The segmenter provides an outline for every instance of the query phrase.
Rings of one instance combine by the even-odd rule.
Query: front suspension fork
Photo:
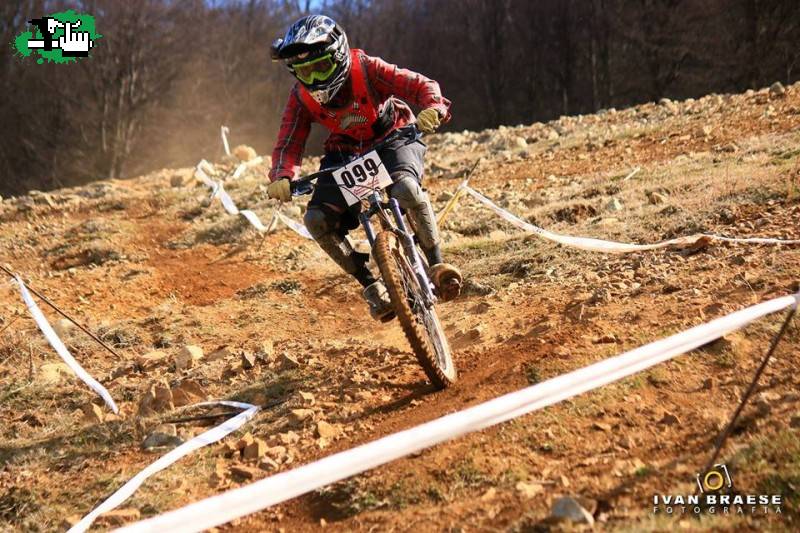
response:
[[[395,218],[404,250],[418,279],[420,285],[424,291],[426,308],[432,306],[436,300],[431,283],[426,273],[414,242],[413,234],[408,229],[402,215],[399,204],[395,198],[389,198],[389,206]]]
[[[400,239],[406,256],[409,261],[423,291],[424,303],[427,308],[432,307],[436,301],[433,289],[415,245],[413,235],[408,229],[402,215],[399,204],[395,198],[389,198],[388,205],[396,221],[396,233]],[[371,217],[383,208],[380,197],[376,192],[370,199],[370,207],[365,211],[359,212],[359,220],[364,230],[371,247],[375,246],[376,233],[371,221]],[[386,231],[395,229],[392,228],[382,228]]]

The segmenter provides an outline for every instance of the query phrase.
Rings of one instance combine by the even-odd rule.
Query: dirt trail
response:
[[[718,245],[685,254],[669,250],[614,257],[572,250],[520,234],[469,199],[463,199],[443,227],[447,257],[461,266],[469,282],[463,297],[440,308],[445,328],[455,348],[460,383],[450,390],[435,393],[418,367],[397,325],[370,322],[355,284],[337,270],[314,244],[285,229],[264,237],[208,199],[207,191],[184,170],[165,170],[141,178],[7,200],[0,204],[1,258],[115,346],[125,360],[116,361],[73,329],[57,323],[72,353],[107,386],[122,408],[122,416],[84,417],[93,395],[76,381],[46,382],[41,372],[58,359],[29,320],[20,319],[0,337],[0,529],[53,531],[88,511],[164,450],[149,453],[140,446],[159,424],[176,416],[171,403],[154,415],[140,416],[140,404],[151,386],[162,386],[174,399],[188,382],[202,398],[230,398],[270,406],[242,431],[192,455],[146,483],[124,507],[130,515],[149,516],[395,432],[592,363],[742,307],[799,289],[798,248]],[[754,530],[789,527],[800,518],[797,358],[800,336],[792,329],[724,455],[742,492],[778,491],[787,499],[783,515],[669,517],[652,513],[652,494],[688,492],[714,438],[736,403],[779,321],[774,316],[708,347],[618,383],[511,422],[427,450],[225,526],[222,530],[345,531],[532,531],[558,527],[547,520],[554,500],[563,495],[580,497],[602,529],[639,530],[689,529]],[[800,86],[779,94],[766,91],[635,108],[520,127],[430,137],[428,188],[440,209],[474,160],[484,158],[471,183],[510,212],[559,232],[646,243],[705,230],[728,235],[800,238]],[[237,203],[267,220],[275,206],[264,195],[260,168],[225,185]],[[0,329],[22,308],[12,286],[0,288]],[[202,347],[206,355],[193,369],[177,369],[172,360],[187,344]],[[249,462],[232,449],[246,432],[265,443],[258,459]],[[181,423],[175,437],[185,440],[206,429],[199,424]],[[141,356],[157,350],[167,355],[151,366]],[[216,168],[220,179],[235,165],[222,161]],[[291,205],[284,213],[299,220],[303,208]],[[243,367],[244,353],[255,355],[255,363]]]

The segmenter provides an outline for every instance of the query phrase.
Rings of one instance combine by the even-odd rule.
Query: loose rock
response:
[[[183,443],[183,440],[177,436],[177,429],[175,424],[161,424],[152,430],[145,439],[142,444],[142,448],[146,450],[152,450],[157,448],[174,447]]]
[[[46,383],[59,383],[76,378],[69,366],[64,363],[46,363],[41,366],[39,372],[39,380]]]
[[[240,450],[244,450],[248,446],[249,446],[255,442],[255,439],[250,432],[248,432],[242,436],[236,444],[234,449]]]
[[[770,96],[774,96],[781,97],[786,94],[786,90],[782,83],[776,81],[776,82],[771,85],[769,89]]]
[[[283,462],[287,455],[287,448],[283,446],[274,446],[266,449],[266,454],[273,459],[279,462]]]
[[[606,211],[610,211],[615,212],[620,211],[624,208],[622,204],[617,198],[613,198],[605,207]]]
[[[138,520],[140,519],[141,515],[140,511],[135,508],[122,508],[109,511],[97,517],[96,524],[102,526],[120,526],[126,523]]]
[[[201,347],[193,345],[186,345],[175,357],[175,365],[177,370],[193,368],[195,364],[203,358],[204,354]]]
[[[53,324],[53,328],[57,335],[62,338],[72,330],[75,328],[74,324],[69,320],[65,318],[61,318]]]
[[[679,110],[677,105],[668,98],[663,98],[659,101],[659,105],[667,109],[670,114],[676,114]]]
[[[661,419],[659,420],[659,424],[670,425],[680,424],[679,418],[675,415],[671,413],[665,413]]]
[[[479,498],[483,501],[489,501],[495,498],[497,492],[496,488],[492,487],[491,487]]]
[[[520,495],[525,498],[530,498],[534,497],[543,492],[543,485],[536,483],[528,483],[520,481],[515,486],[515,488]]]
[[[242,162],[249,162],[257,157],[257,153],[254,148],[247,145],[238,145],[232,150],[232,154]]]
[[[253,461],[257,460],[261,458],[265,455],[267,450],[267,446],[266,442],[260,439],[254,439],[252,443],[244,447],[242,455],[243,459],[249,461]]]
[[[593,429],[604,432],[607,432],[611,431],[611,425],[600,422],[594,422],[592,426]]]
[[[261,470],[265,470],[270,471],[279,469],[279,465],[276,461],[269,457],[265,456],[260,459],[258,466]]]
[[[314,404],[315,402],[315,397],[313,393],[308,392],[298,391],[298,394],[301,398],[303,404],[306,405],[310,406]]]
[[[142,355],[137,358],[137,363],[145,370],[150,370],[167,361],[168,357],[168,353],[161,351],[152,351]]]
[[[526,149],[528,145],[526,139],[518,136],[513,138],[513,143],[512,147],[514,148],[521,149]]]
[[[154,399],[152,407],[156,412],[163,412],[173,410],[175,407],[173,400],[172,390],[165,384],[156,385],[153,390],[154,394]]]
[[[259,476],[259,469],[245,466],[241,465],[234,465],[230,467],[230,472],[232,476],[240,480],[250,480],[255,479],[258,474]]]
[[[626,435],[622,436],[618,442],[618,445],[622,448],[628,450],[632,449],[635,445],[635,441],[629,436]]]
[[[286,353],[283,353],[281,360],[281,368],[285,370],[300,368],[300,363],[293,357]]]
[[[232,350],[227,346],[222,346],[207,356],[207,361],[212,362],[225,359],[232,358],[234,354]]]
[[[254,368],[256,361],[256,357],[252,352],[246,351],[242,351],[240,355],[241,364],[244,369],[248,370]]]
[[[317,423],[317,433],[320,438],[332,438],[338,435],[340,431],[338,427],[322,420]]]
[[[289,445],[297,443],[301,439],[298,434],[292,431],[288,431],[287,433],[283,433],[279,434],[279,440],[284,444]]]
[[[262,358],[267,361],[273,360],[275,356],[274,345],[272,340],[266,340],[262,342],[262,343],[258,352],[258,355]]]
[[[617,343],[618,341],[617,337],[613,334],[607,333],[595,338],[591,341],[595,344],[610,344]]]
[[[553,505],[551,512],[551,517],[557,520],[564,520],[592,525],[594,524],[594,517],[573,497],[566,496],[558,499]]]
[[[173,397],[170,389],[166,382],[154,382],[149,385],[140,399],[138,406],[138,415],[142,417],[148,417],[161,412],[174,409]]]
[[[290,411],[289,419],[293,424],[297,425],[301,425],[305,421],[314,418],[314,411],[310,409],[294,409]]]
[[[88,423],[101,423],[104,419],[104,415],[103,411],[101,407],[93,403],[89,403],[84,405],[81,409],[84,415],[83,420]]]
[[[206,391],[200,384],[193,380],[186,380],[172,388],[172,396],[175,407],[190,405],[206,400],[208,396]]]

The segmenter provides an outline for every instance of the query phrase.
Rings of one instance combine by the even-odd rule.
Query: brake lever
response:
[[[314,186],[311,182],[302,182],[304,183],[292,184],[291,188],[293,196],[300,196],[310,194],[313,192]]]

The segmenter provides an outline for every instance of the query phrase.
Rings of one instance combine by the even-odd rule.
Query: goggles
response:
[[[329,53],[305,62],[288,64],[288,67],[299,80],[307,85],[311,85],[316,82],[321,82],[325,81],[331,77],[338,66]]]

